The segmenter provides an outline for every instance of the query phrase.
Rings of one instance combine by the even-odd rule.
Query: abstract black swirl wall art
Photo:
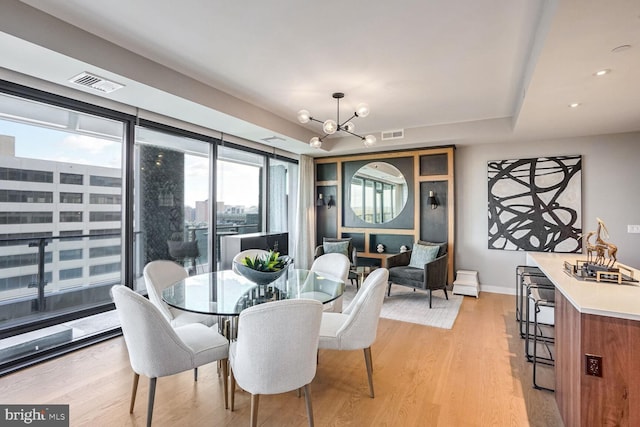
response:
[[[581,252],[581,244],[579,240],[581,230],[581,170],[582,164],[580,155],[492,161],[488,162],[488,248],[493,249],[550,252]]]

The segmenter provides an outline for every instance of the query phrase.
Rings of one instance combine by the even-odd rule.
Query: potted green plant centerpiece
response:
[[[277,252],[271,250],[263,255],[256,255],[254,258],[248,257],[243,258],[240,262],[235,262],[236,271],[251,281],[259,285],[266,285],[274,281],[287,271],[287,268],[291,262],[291,258],[287,256],[282,256]]]

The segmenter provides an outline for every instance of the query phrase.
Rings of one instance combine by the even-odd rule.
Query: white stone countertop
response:
[[[571,304],[581,313],[613,317],[617,318],[640,321],[640,283],[626,284],[609,283],[580,280],[572,276],[564,271],[564,264],[565,260],[575,265],[576,260],[585,260],[585,254],[569,254],[528,252],[526,264],[539,267]],[[634,279],[640,280],[640,271],[631,267]]]

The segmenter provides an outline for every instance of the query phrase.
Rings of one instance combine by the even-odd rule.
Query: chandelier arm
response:
[[[359,116],[356,115],[358,114],[353,114],[350,118],[344,121],[343,123],[339,124],[340,130],[344,130],[343,127],[343,126],[351,120]]]
[[[324,121],[319,120],[313,117],[309,117],[310,122],[311,121],[314,121],[319,123],[323,123]]]
[[[349,131],[344,129],[341,129],[341,131],[347,133],[351,135],[359,138],[363,140],[366,138],[360,135]]]

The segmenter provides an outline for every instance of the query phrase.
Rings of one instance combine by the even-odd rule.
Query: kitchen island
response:
[[[555,285],[555,322],[556,374],[555,385],[556,401],[566,427],[593,426],[640,426],[640,287],[638,283],[622,284],[580,280],[565,272],[564,261],[574,264],[579,259],[585,259],[582,254],[527,253],[527,264],[539,267]],[[631,272],[636,280],[640,278],[640,271],[631,268]],[[591,365],[587,374],[587,359]]]

